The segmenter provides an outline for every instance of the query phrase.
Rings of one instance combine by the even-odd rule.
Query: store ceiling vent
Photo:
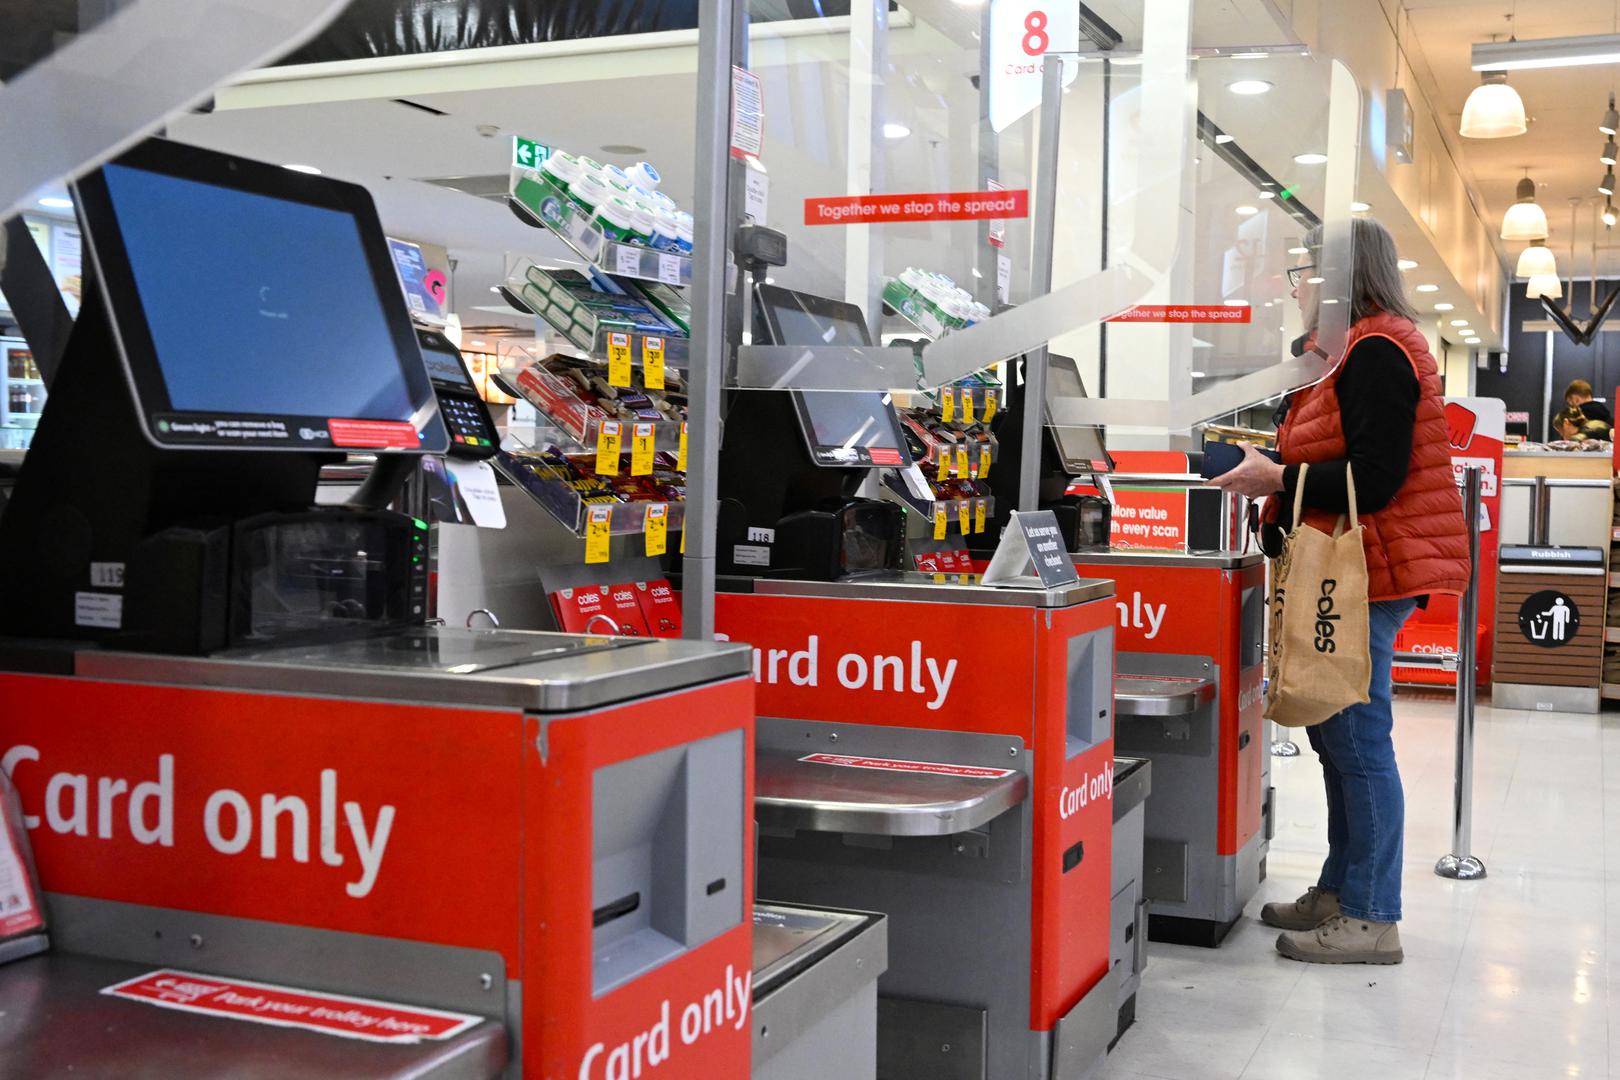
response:
[[[423,182],[455,190],[491,201],[504,202],[510,190],[510,177],[507,172],[497,174],[438,177],[421,177],[417,179]]]

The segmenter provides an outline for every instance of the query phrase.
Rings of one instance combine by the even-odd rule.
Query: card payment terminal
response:
[[[492,457],[498,452],[500,438],[486,405],[479,395],[459,350],[445,335],[435,330],[420,327],[416,330],[424,362],[451,438],[448,457],[483,459]]]

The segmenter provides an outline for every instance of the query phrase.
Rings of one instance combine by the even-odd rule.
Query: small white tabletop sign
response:
[[[1014,511],[982,579],[984,586],[1018,588],[1053,588],[1076,583],[1079,579],[1077,569],[1067,549],[1061,529],[1052,510],[1030,512]]]

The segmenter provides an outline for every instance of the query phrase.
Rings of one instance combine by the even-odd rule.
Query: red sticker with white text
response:
[[[328,419],[328,426],[332,443],[335,447],[366,448],[417,448],[420,444],[416,428],[409,422],[397,421],[337,419]]]
[[[956,764],[816,753],[799,758],[801,762],[844,767],[985,780],[998,779],[1013,775],[1014,770]]]
[[[808,226],[829,225],[877,224],[891,222],[1025,218],[1029,214],[1028,189],[869,195],[809,198],[804,201],[804,224]]]
[[[101,989],[102,994],[181,1011],[378,1042],[407,1044],[452,1038],[481,1022],[482,1017],[341,995],[312,992],[294,988],[162,968]]]

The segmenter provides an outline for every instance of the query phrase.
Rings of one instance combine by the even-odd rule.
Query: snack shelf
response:
[[[561,432],[575,442],[582,451],[595,452],[601,439],[603,423],[610,421],[620,423],[621,456],[628,457],[632,450],[632,438],[640,428],[651,427],[654,453],[679,453],[683,422],[674,420],[629,420],[611,416],[603,409],[580,400],[562,380],[537,363],[525,368],[508,380],[525,398]]]
[[[659,350],[665,369],[686,370],[690,363],[690,341],[673,326],[651,326],[598,314],[581,305],[551,274],[530,260],[519,260],[501,287],[502,297],[516,309],[542,319],[578,349],[600,364],[612,365],[614,345],[628,349],[630,366],[644,368],[652,349]],[[628,304],[643,306],[647,311],[662,315],[653,305],[653,299],[626,295],[619,299]],[[609,294],[603,294],[605,303],[616,302]]]
[[[667,531],[672,534],[679,531],[684,525],[685,500],[621,500],[607,493],[584,496],[557,472],[554,462],[548,455],[529,452],[502,451],[492,460],[495,467],[577,537],[585,538],[588,509],[606,505],[610,512],[608,533],[612,536],[632,535],[644,532],[648,509],[656,504],[668,506]]]
[[[929,479],[985,479],[999,458],[999,442],[985,430],[986,439],[974,438],[963,442],[951,443],[942,442],[908,410],[901,412],[902,421],[912,436],[923,445],[924,455],[918,465]],[[958,449],[965,449],[967,454],[967,468],[963,469]],[[945,469],[941,471],[942,454],[944,459]]]
[[[603,272],[614,276],[660,282],[681,287],[691,285],[693,269],[691,256],[608,239],[599,225],[584,215],[578,207],[532,170],[513,169],[508,201],[516,216],[529,225],[550,230],[584,260]]]
[[[943,506],[945,510],[945,531],[968,535],[986,532],[995,516],[995,497],[987,495],[970,498],[918,499],[910,490],[901,476],[893,470],[884,470],[882,484],[906,507],[932,522],[938,509]]]

